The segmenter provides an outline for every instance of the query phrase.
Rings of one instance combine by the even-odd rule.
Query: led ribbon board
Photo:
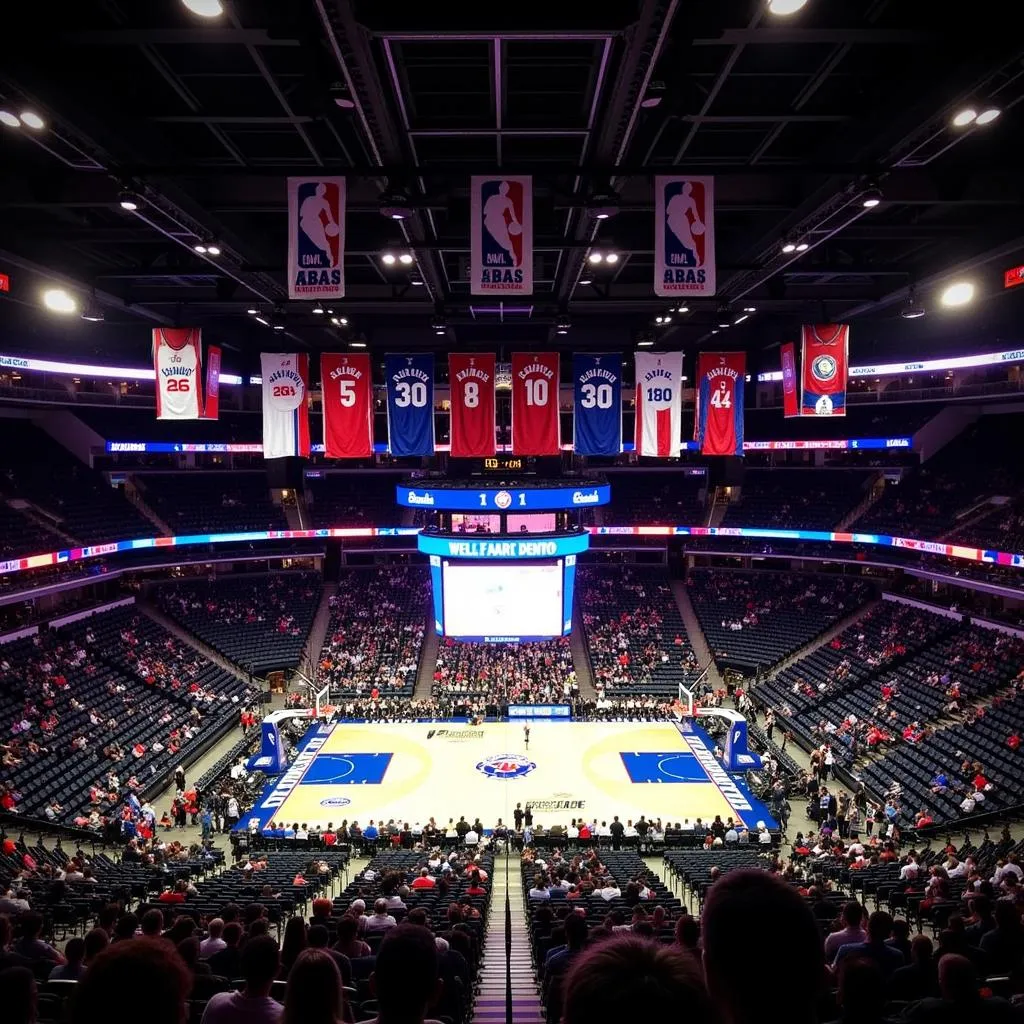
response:
[[[396,486],[397,503],[401,506],[441,511],[479,512],[483,510],[501,512],[535,511],[593,507],[609,504],[610,500],[610,485],[602,484],[577,488],[532,488],[527,485],[508,489],[494,488],[481,488],[477,490],[465,487],[449,488]]]

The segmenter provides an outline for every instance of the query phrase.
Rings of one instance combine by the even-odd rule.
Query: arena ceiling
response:
[[[374,347],[449,347],[473,343],[623,346],[645,331],[674,347],[706,344],[749,305],[758,311],[729,331],[729,346],[768,349],[807,319],[855,319],[861,334],[888,340],[910,329],[920,341],[962,343],[966,330],[1007,331],[1024,288],[1002,294],[1002,269],[1024,260],[1020,99],[1024,96],[1024,49],[994,2],[939,5],[908,0],[812,0],[793,18],[775,18],[762,0],[636,0],[614,4],[390,4],[357,0],[227,0],[220,18],[197,18],[178,1],[83,0],[62,6],[22,5],[0,41],[0,109],[38,111],[44,129],[0,127],[0,271],[11,276],[0,340],[11,351],[56,344],[119,354],[140,345],[140,326],[197,322],[238,352],[282,346],[281,336],[259,326],[245,310],[284,304],[289,338],[308,348],[336,347],[340,338],[363,334]],[[695,302],[665,328],[654,323],[672,304],[652,294],[653,174],[679,170],[716,177],[719,296]],[[306,304],[285,301],[286,175],[344,173],[348,182],[345,329],[331,327]],[[500,302],[469,297],[469,174],[499,171],[534,175],[535,288],[531,299]],[[38,288],[55,279],[96,297],[106,321],[58,325],[38,308]],[[961,272],[976,280],[982,299],[969,321],[944,319],[934,308],[934,289]],[[990,126],[954,128],[950,117],[965,104],[1003,111]],[[399,223],[380,215],[380,196],[405,190],[414,213]],[[587,199],[617,192],[619,213],[605,221],[590,217]],[[585,259],[592,245],[620,252],[616,266],[593,271]],[[400,245],[415,253],[412,267],[385,267],[380,254]],[[899,317],[911,287],[930,315],[911,323]],[[145,197],[135,214],[119,208],[123,187]],[[200,257],[191,247],[199,239],[218,241],[220,258]],[[865,190],[878,187],[883,201],[871,210],[861,205]],[[572,318],[568,336],[552,331],[560,314]],[[786,240],[806,241],[806,252],[782,253]]]

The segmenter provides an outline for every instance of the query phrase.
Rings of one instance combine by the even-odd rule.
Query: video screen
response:
[[[481,638],[492,637],[548,638],[562,635],[562,561],[536,563],[528,565],[504,564],[460,564],[445,561],[443,568],[444,634],[453,637]]]
[[[500,532],[500,516],[493,514],[474,514],[452,513],[452,530],[456,533],[496,534]]]
[[[546,533],[553,532],[556,528],[556,517],[554,513],[507,515],[507,533]]]

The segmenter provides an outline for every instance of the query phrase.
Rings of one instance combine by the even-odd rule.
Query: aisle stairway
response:
[[[671,588],[687,634],[687,638],[701,666],[707,666],[709,670],[707,681],[712,690],[723,688],[725,684],[713,659],[711,651],[697,617],[684,581],[673,578]]]
[[[319,604],[300,661],[300,668],[307,677],[314,680],[329,625],[331,613],[330,600],[336,594],[338,587],[337,582],[326,582],[322,584]]]
[[[581,698],[586,701],[591,700],[596,700],[597,694],[594,681],[588,647],[582,622],[582,613],[577,600],[577,605],[574,612],[572,629],[570,637],[570,647]]]
[[[517,859],[498,856],[495,860],[492,899],[480,976],[480,990],[476,1000],[473,1024],[504,1024],[506,1017],[506,898],[509,904],[511,923],[511,952],[512,1018],[515,1024],[544,1024],[544,1010],[538,994],[531,954],[529,930],[525,912],[521,873]],[[509,870],[506,884],[506,865]]]
[[[439,646],[439,640],[435,625],[432,605],[426,609],[426,627],[418,667],[416,683],[413,696],[414,700],[425,700],[430,698]]]

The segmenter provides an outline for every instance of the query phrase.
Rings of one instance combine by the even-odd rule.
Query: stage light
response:
[[[258,314],[259,310],[254,307],[249,307],[246,311],[248,315],[252,315],[254,316]]]
[[[343,82],[333,82],[329,88],[328,92],[336,106],[345,110],[350,110],[355,108],[355,103],[348,89],[347,85]]]
[[[640,105],[645,109],[651,109],[659,107],[666,93],[666,88],[664,82],[655,80],[650,82]]]
[[[570,318],[566,314],[562,314],[557,317],[555,324],[556,333],[560,335],[567,335],[571,326]]]
[[[613,264],[617,263],[619,259],[619,255],[615,252],[611,252],[605,255],[605,262],[609,264]]]
[[[104,310],[92,299],[86,303],[81,313],[81,319],[92,322],[102,322],[105,317]]]
[[[926,312],[924,308],[917,303],[914,290],[912,287],[909,291],[906,303],[900,312],[900,316],[905,319],[916,319],[925,316]]]
[[[37,113],[30,111],[23,111],[20,116],[21,123],[30,128],[37,130],[41,130],[46,126],[43,120]]]
[[[791,241],[786,241],[782,246],[781,250],[784,254],[788,254],[794,252],[797,248],[796,244]]]
[[[315,315],[322,315],[325,313],[325,309],[319,301],[315,303],[312,309],[312,313]]]
[[[402,253],[399,257],[399,262],[404,265],[409,265],[413,263],[414,258],[411,253]]]
[[[349,342],[349,346],[354,348],[358,348],[365,349],[367,346],[367,342],[363,341],[354,340]]]
[[[954,127],[961,128],[965,127],[976,121],[978,115],[975,109],[971,107],[965,107],[957,112],[953,117],[951,122]]]
[[[603,254],[598,251],[593,251],[588,256],[588,261],[592,264],[598,264],[602,262],[603,258]]]
[[[224,8],[221,0],[182,0],[183,5],[190,11],[198,16],[206,18],[211,18],[216,17],[223,13]]]
[[[378,196],[378,207],[381,215],[392,220],[403,220],[411,216],[414,212],[407,194],[400,190],[387,190]]]
[[[412,286],[422,287],[424,283],[421,279],[417,278],[413,278],[410,282]]]
[[[1000,108],[991,107],[985,109],[977,115],[975,122],[976,126],[984,126],[990,124],[1000,116],[1001,112]]]
[[[579,280],[578,284],[581,286],[588,286],[592,284],[591,279],[585,278]]]
[[[861,196],[862,207],[870,209],[878,206],[882,199],[882,192],[876,187],[870,187]]]
[[[749,314],[756,312],[756,307],[752,306],[743,307],[743,312]]]
[[[132,212],[138,209],[141,202],[141,198],[138,193],[126,188],[119,193],[118,201],[121,208],[126,211]]]
[[[680,314],[685,314],[689,312],[689,307],[684,305],[680,305],[682,306],[678,306],[676,311]]]
[[[807,251],[809,247],[808,243],[804,242],[799,242],[795,247],[796,251],[801,252]]]
[[[392,253],[388,252],[383,254],[381,258],[383,263],[389,266],[396,264],[396,256]]]
[[[975,287],[973,283],[968,281],[959,281],[948,285],[941,294],[940,301],[943,306],[950,308],[961,307],[971,302],[975,293]]]
[[[733,321],[733,326],[738,325],[748,319],[749,319],[749,313],[744,313]]]
[[[53,312],[66,315],[73,313],[78,309],[78,303],[73,295],[63,288],[49,288],[44,291],[42,295],[43,302],[47,309]]]
[[[653,339],[642,339],[637,342],[637,347],[653,347],[654,343]]]
[[[207,243],[206,251],[208,255],[216,257],[220,255],[222,251],[219,245],[214,242]]]
[[[193,244],[193,249],[196,253],[201,254],[206,254],[208,250],[207,249],[207,245],[203,242],[197,242]]]
[[[0,109],[0,123],[8,127],[14,128],[18,128],[21,126],[21,122],[17,116],[11,112],[5,109]]]
[[[586,201],[586,209],[588,214],[595,219],[604,220],[614,216],[619,212],[620,204],[620,195],[613,190],[607,190],[594,192]]]
[[[778,16],[788,16],[798,12],[806,5],[807,0],[768,0],[768,11],[772,14]]]

